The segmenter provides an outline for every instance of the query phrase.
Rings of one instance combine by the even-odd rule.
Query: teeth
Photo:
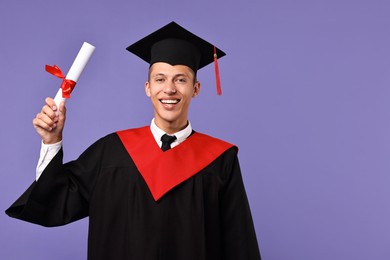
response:
[[[178,103],[178,100],[161,100],[162,103],[167,104],[174,104]]]

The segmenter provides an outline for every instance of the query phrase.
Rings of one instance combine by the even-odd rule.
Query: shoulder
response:
[[[192,135],[194,136],[202,143],[208,146],[213,145],[211,146],[225,147],[227,152],[228,151],[230,150],[235,151],[236,154],[238,152],[238,148],[236,145],[221,139],[202,133],[198,132],[196,132]]]
[[[142,126],[144,127],[133,128],[122,130],[116,131],[115,133],[119,139],[120,139],[123,144],[127,144],[140,142],[140,140],[150,139],[153,136],[149,126]]]
[[[115,132],[111,132],[113,133],[105,134],[107,135],[101,137],[91,144],[83,153],[83,154],[88,153],[100,153],[110,149],[114,149],[120,144],[120,140]]]
[[[149,131],[150,131],[150,126],[143,126],[141,127],[133,128],[117,130],[115,133],[117,134],[121,134],[134,133],[132,134],[143,133]]]
[[[141,126],[143,127],[124,129],[118,130],[114,132],[108,134],[102,137],[94,143],[97,144],[109,144],[117,141],[122,142],[127,139],[136,139],[140,137],[140,136],[144,136],[150,134],[151,134],[151,132],[149,126]]]
[[[130,129],[120,130],[106,134],[96,140],[91,144],[89,146],[86,150],[101,149],[109,149],[112,147],[116,147],[121,144],[122,144],[121,137],[122,136],[133,135],[137,133],[141,128],[132,128],[134,129]]]

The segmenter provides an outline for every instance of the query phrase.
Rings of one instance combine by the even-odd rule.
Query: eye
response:
[[[178,77],[175,81],[175,82],[180,83],[186,83],[187,81],[188,80],[184,77]]]
[[[165,79],[161,77],[157,77],[156,79],[155,77],[155,82],[162,83],[163,83]]]

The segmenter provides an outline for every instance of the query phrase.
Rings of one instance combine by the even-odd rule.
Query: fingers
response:
[[[57,109],[55,105],[51,107],[48,105],[46,105],[42,107],[41,114],[43,114],[52,119],[54,119],[57,115],[56,113]]]
[[[59,113],[57,115],[57,108],[55,103],[53,99],[51,98],[45,98],[46,104],[42,107],[41,112],[39,112],[33,120],[33,124],[35,128],[41,128],[47,131],[52,131],[57,125],[59,121],[60,119],[61,121],[62,125],[65,120],[65,117],[66,109],[63,101],[60,105]]]
[[[43,108],[41,112],[37,114],[35,118],[33,120],[33,124],[35,128],[39,128],[37,127],[47,130],[45,131],[50,131],[56,127],[56,123],[58,122],[58,118],[52,110],[51,111],[46,108]]]
[[[55,112],[57,109],[56,104],[54,100],[55,99],[53,99],[49,97],[48,96],[45,100],[47,106],[48,106],[54,110]]]

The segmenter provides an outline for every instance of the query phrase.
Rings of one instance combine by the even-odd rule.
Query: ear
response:
[[[200,91],[200,87],[201,85],[199,81],[197,81],[194,86],[194,91],[192,97],[196,97],[199,93]]]
[[[146,95],[150,98],[151,97],[150,86],[149,81],[146,81],[145,84],[145,91]]]

